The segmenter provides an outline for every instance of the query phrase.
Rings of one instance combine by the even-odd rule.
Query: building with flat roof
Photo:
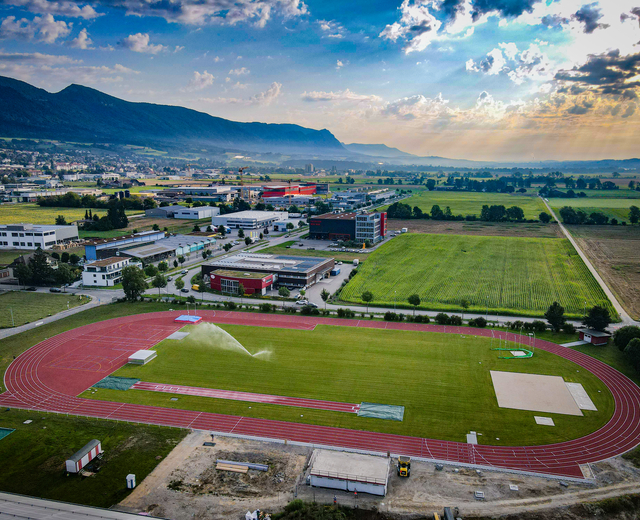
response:
[[[391,459],[387,457],[367,455],[357,453],[315,449],[309,463],[310,468],[309,473],[311,486],[341,490],[350,492],[367,493],[381,496],[385,496],[388,488],[388,482]]]
[[[259,272],[239,271],[224,269],[219,269],[203,277],[205,284],[209,284],[212,289],[227,294],[239,294],[240,283],[242,284],[245,294],[259,294],[264,295],[273,286],[275,275],[264,272]]]
[[[76,225],[47,225],[25,224],[11,224],[7,225],[0,225],[0,250],[20,248],[21,249],[34,250],[39,247],[42,249],[50,249],[55,245],[68,243],[78,239],[78,229]]]
[[[311,239],[328,240],[346,240],[367,241],[374,243],[378,242],[386,236],[387,228],[387,217],[386,212],[358,213],[351,212],[347,213],[329,213],[322,215],[312,217],[309,221]]]
[[[270,185],[264,186],[263,189],[262,198],[267,199],[273,197],[285,197],[291,195],[307,195],[307,196],[316,194],[316,185],[312,183],[301,183],[303,184]]]
[[[172,205],[170,206],[158,207],[156,208],[145,210],[145,216],[150,217],[185,219],[201,219],[210,218],[220,213],[220,209],[216,207],[204,206],[189,208],[179,205]]]
[[[82,282],[85,287],[112,287],[122,281],[122,272],[123,268],[133,264],[129,257],[112,257],[95,261],[85,265],[82,275]],[[134,262],[135,265],[139,265],[138,262]]]
[[[168,258],[184,256],[204,249],[216,245],[216,241],[213,237],[192,235],[183,235],[179,234],[170,236],[150,243],[141,244],[136,246],[123,248],[118,251],[118,256],[124,256],[131,257],[146,263],[150,263],[160,261]]]
[[[104,239],[95,239],[89,242],[85,247],[85,256],[88,261],[94,261],[103,258],[108,258],[114,256],[122,248],[145,242],[152,242],[166,237],[164,231],[145,231],[139,233]]]
[[[328,276],[335,265],[334,258],[302,257],[254,253],[240,253],[213,260],[210,264],[202,266],[202,277],[211,276],[211,273],[220,269],[231,271],[240,271],[246,273],[268,273],[274,275],[273,283],[279,286],[285,286],[293,288],[302,288],[312,285]]]
[[[306,206],[314,203],[320,198],[306,195],[292,195],[294,196],[276,197],[271,197],[264,200],[266,204],[270,204],[274,206],[281,206],[288,207],[292,205],[301,206]]]
[[[274,212],[264,211],[249,210],[225,214],[212,217],[212,226],[218,226],[223,225],[231,228],[256,229],[267,227],[277,221],[288,219],[288,212]]]

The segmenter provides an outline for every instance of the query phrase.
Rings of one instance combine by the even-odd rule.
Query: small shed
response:
[[[356,453],[316,449],[312,456],[310,466],[310,482],[312,486],[355,492],[362,492],[381,496],[385,496],[387,491],[390,459],[386,457],[360,454]]]
[[[590,343],[594,345],[606,345],[612,335],[606,332],[597,331],[593,329],[583,328],[585,329],[579,329],[579,336],[580,340]]]
[[[156,351],[148,350],[140,350],[129,356],[128,363],[131,364],[143,365],[154,359],[157,355]]]
[[[82,448],[71,456],[70,458],[66,460],[66,471],[72,473],[78,473],[93,459],[103,452],[100,440],[93,439]]]

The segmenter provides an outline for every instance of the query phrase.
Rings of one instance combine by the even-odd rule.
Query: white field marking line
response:
[[[197,416],[191,421],[187,427],[187,428],[191,428],[191,426],[202,414],[202,412],[199,412]]]
[[[230,431],[229,433],[232,433],[242,420],[243,418],[241,417],[236,423]]]

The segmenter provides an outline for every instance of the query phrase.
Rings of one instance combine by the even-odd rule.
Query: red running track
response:
[[[133,389],[158,392],[233,400],[258,403],[264,403],[288,406],[352,413],[357,413],[360,408],[359,404],[335,402],[330,401],[300,398],[245,392],[176,385],[139,381],[131,387]]]
[[[84,326],[47,339],[20,355],[7,369],[4,380],[6,392],[0,395],[0,406],[12,407],[186,428],[190,428],[329,446],[405,455],[462,464],[469,464],[564,477],[584,478],[579,465],[602,460],[624,453],[640,443],[640,388],[619,372],[603,363],[582,353],[542,340],[535,340],[535,348],[551,352],[574,362],[598,376],[611,391],[615,402],[615,410],[610,421],[600,429],[582,438],[550,445],[509,447],[487,446],[338,428],[122,403],[83,399],[75,396],[126,363],[128,355],[142,348],[149,348],[182,327],[172,321],[180,312],[163,312],[124,317]],[[491,336],[489,330],[404,323],[395,323],[232,312],[200,311],[205,321],[210,322],[311,330],[318,324],[387,329],[460,333],[468,335]]]

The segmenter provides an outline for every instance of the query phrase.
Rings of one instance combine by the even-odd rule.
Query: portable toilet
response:
[[[134,489],[136,485],[135,474],[128,474],[126,477],[126,483],[127,489]]]

